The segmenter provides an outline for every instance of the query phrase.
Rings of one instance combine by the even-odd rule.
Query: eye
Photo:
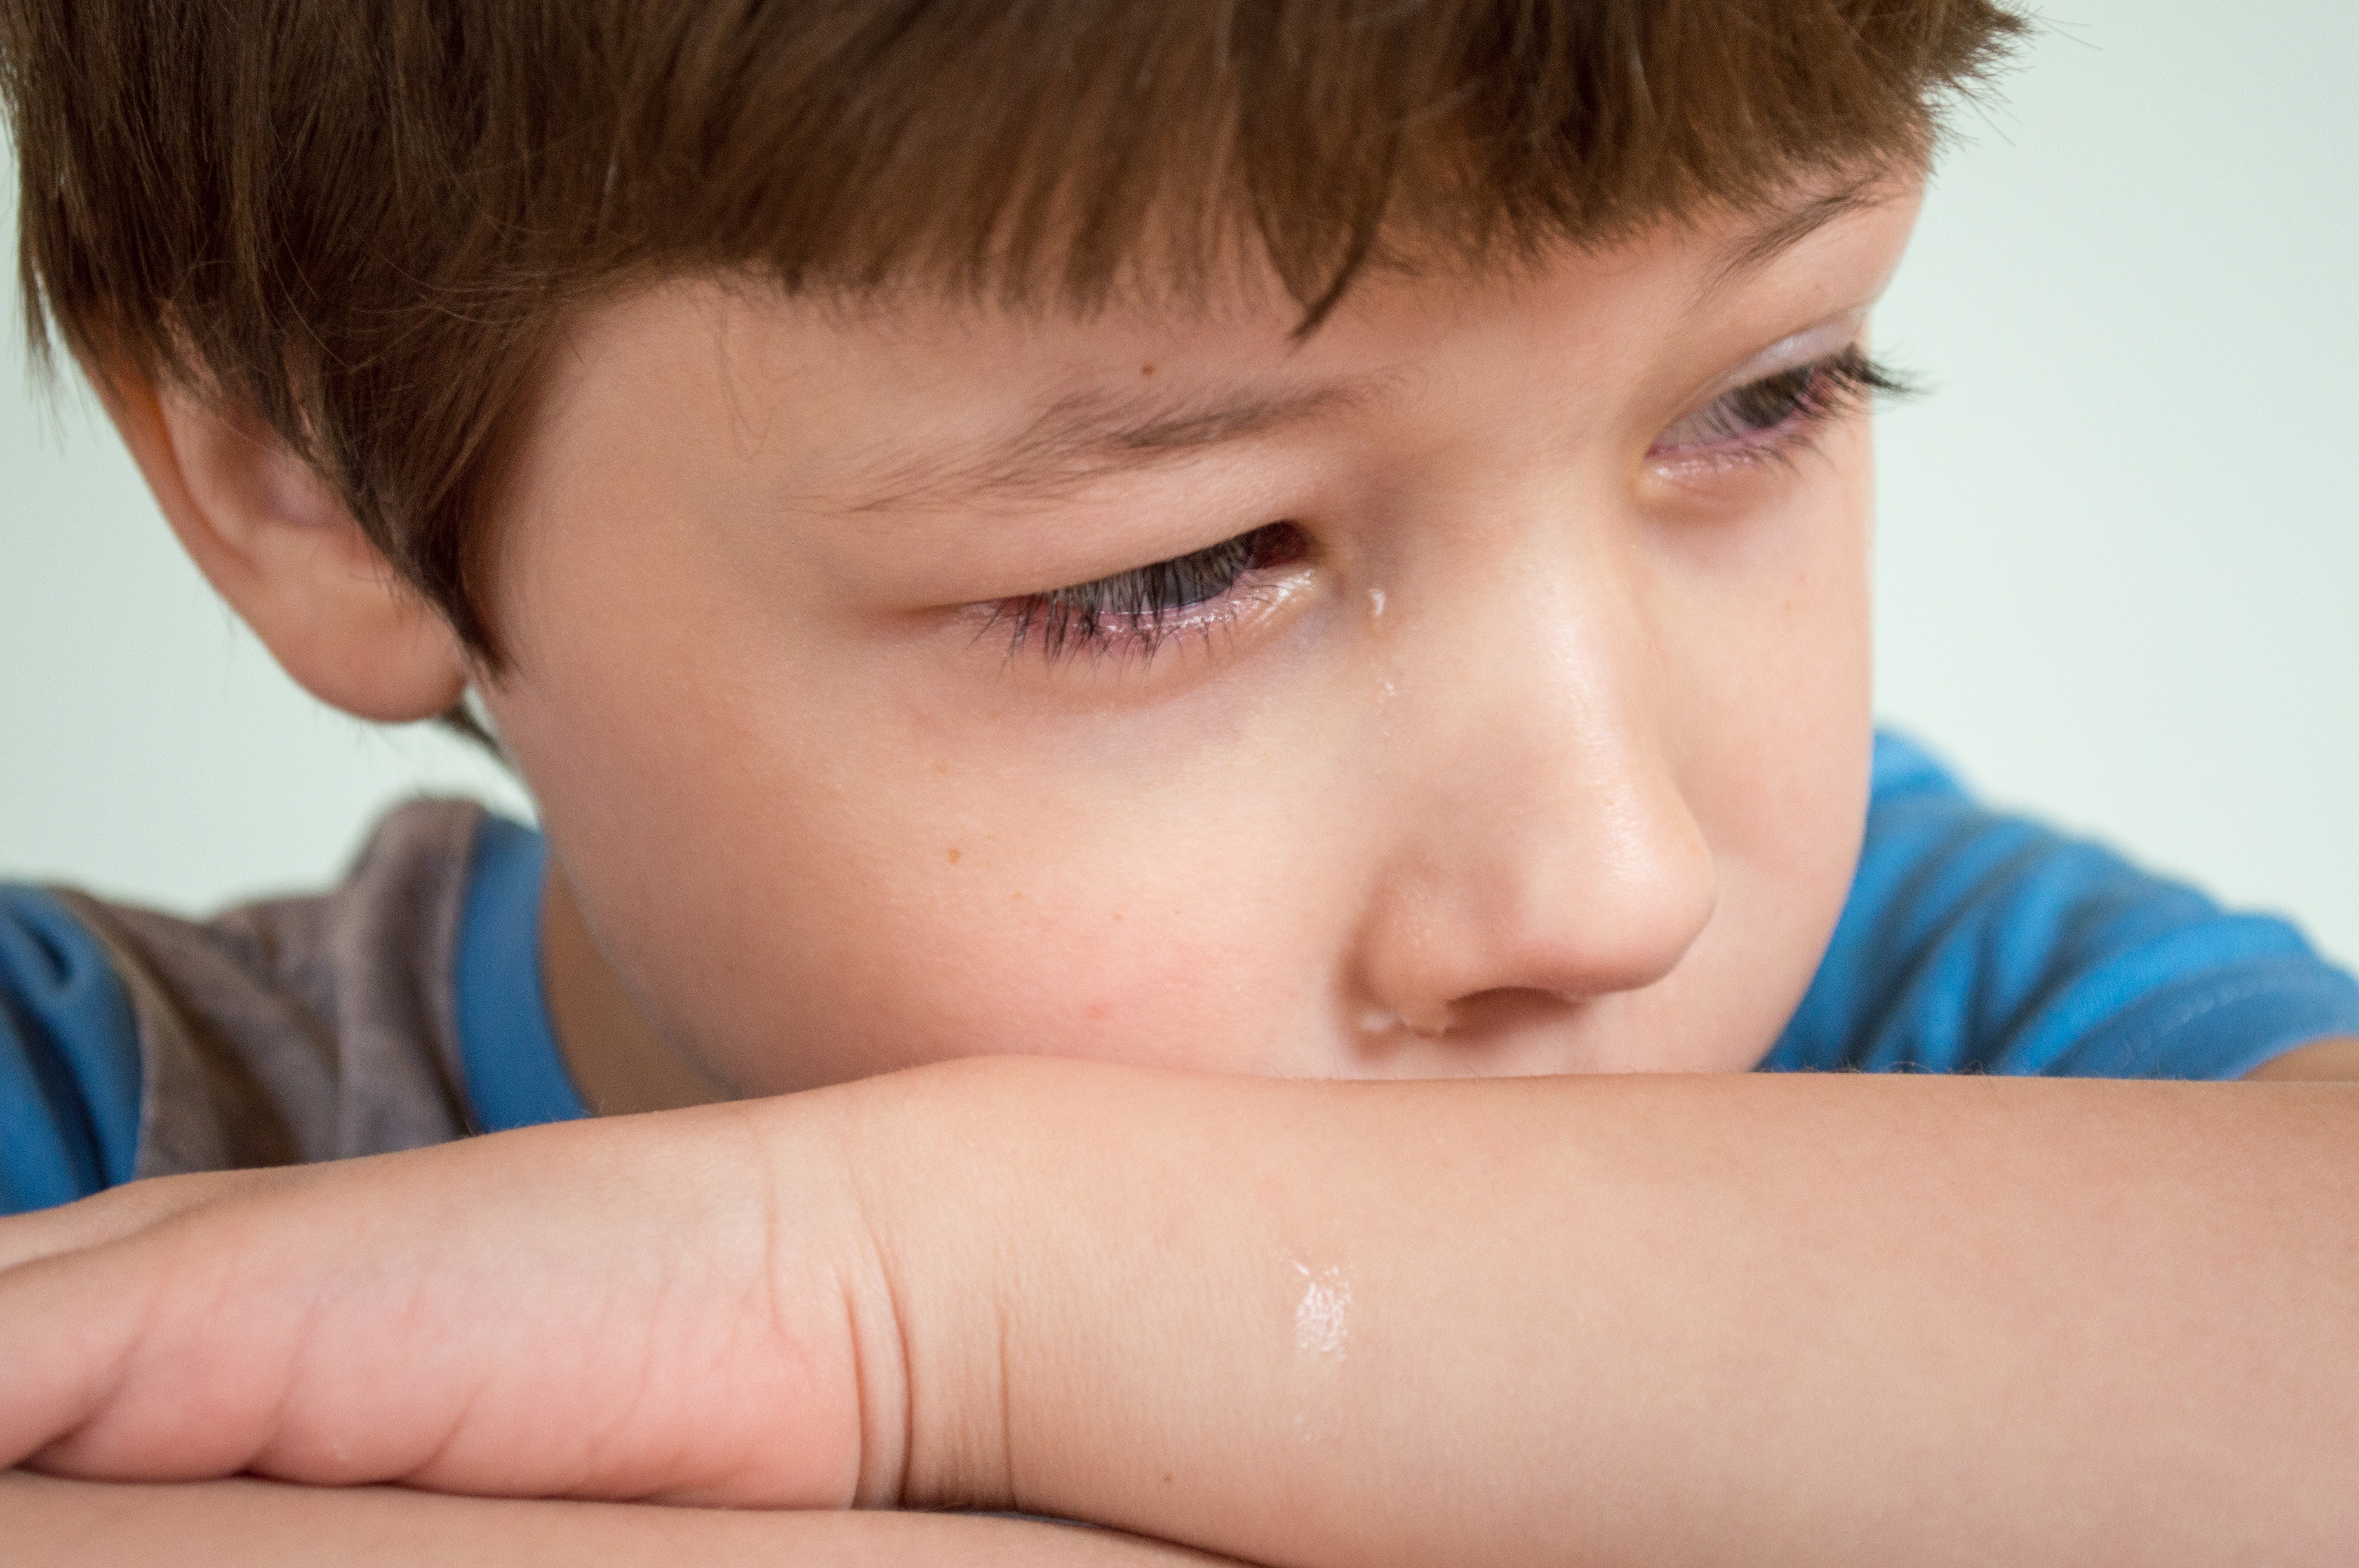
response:
[[[1666,428],[1650,448],[1649,456],[1677,460],[1730,458],[1739,460],[1782,456],[1811,442],[1825,427],[1865,408],[1878,396],[1906,395],[1914,389],[1906,377],[1876,362],[1855,344],[1822,360],[1776,373],[1723,394]]]
[[[1267,524],[1198,551],[1087,582],[995,603],[989,624],[1006,633],[1011,654],[1032,645],[1053,662],[1083,649],[1119,652],[1149,658],[1173,634],[1208,634],[1233,621],[1243,606],[1237,602],[1256,576],[1309,559],[1313,548],[1308,535],[1292,522]]]

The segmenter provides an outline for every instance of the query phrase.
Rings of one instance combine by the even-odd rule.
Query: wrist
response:
[[[879,1330],[905,1381],[877,1378],[880,1423],[901,1418],[901,1506],[1002,1509],[1075,1518],[1175,1538],[1173,1474],[1200,1487],[1221,1471],[1226,1497],[1237,1416],[1259,1436],[1267,1401],[1224,1393],[1225,1379],[1260,1393],[1310,1376],[1281,1427],[1334,1395],[1327,1357],[1299,1366],[1293,1325],[1302,1288],[1292,1215],[1305,1183],[1277,1156],[1310,1106],[1334,1108],[1316,1087],[1033,1056],[946,1063],[852,1086],[843,1168],[853,1173],[875,1258]]]
[[[1072,1477],[1105,1460],[1084,1451],[1090,1431],[1134,1451],[1123,1410],[1145,1419],[1147,1406],[1112,1394],[1089,1368],[1157,1376],[1169,1357],[1132,1358],[1125,1325],[1156,1336],[1173,1327],[1170,1300],[1126,1315],[1121,1303],[1133,1290],[1152,1295],[1167,1284],[1164,1270],[1200,1270],[1210,1248],[1247,1244],[1242,1233],[1212,1238],[1190,1224],[1190,1195],[1205,1171],[1162,1131],[1221,1123],[1186,1115],[1187,1090],[1246,1092],[1276,1086],[1047,1057],[997,1057],[947,1062],[845,1086],[834,1118],[865,1253],[855,1267],[864,1400],[872,1438],[861,1498],[906,1507],[1013,1509],[1121,1523],[1099,1511],[1076,1511]]]
[[[855,1507],[1013,1509],[1019,1504],[1009,1476],[1004,1357],[1012,1281],[1038,1281],[1042,1227],[1020,1223],[1043,1197],[1025,1188],[1027,1162],[1009,1144],[1033,1136],[1064,1065],[1027,1058],[988,1058],[939,1064],[764,1103],[780,1137],[796,1144],[775,1162],[781,1172],[832,1172],[834,1184],[821,1200],[837,1217],[827,1223],[858,1383],[862,1434]],[[789,1217],[810,1195],[781,1191],[776,1200]]]

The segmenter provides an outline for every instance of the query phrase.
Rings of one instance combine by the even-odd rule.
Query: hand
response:
[[[841,1092],[530,1130],[395,1155],[310,1167],[151,1181],[0,1227],[0,1466],[20,1463],[60,1476],[154,1481],[253,1474],[322,1485],[386,1481],[467,1493],[821,1508],[892,1501],[901,1475],[904,1393],[891,1300],[839,1152]]]

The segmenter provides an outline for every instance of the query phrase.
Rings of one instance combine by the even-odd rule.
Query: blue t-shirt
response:
[[[2284,920],[2223,911],[2193,889],[2141,872],[2105,849],[1979,806],[1923,751],[1888,734],[1877,738],[1871,808],[1852,892],[1812,985],[1761,1068],[1772,1071],[1842,1069],[2233,1080],[2295,1046],[2359,1033],[2359,983],[2319,957]],[[51,894],[0,886],[0,1214],[64,1203],[132,1178],[140,1123],[141,1054],[134,1011],[99,940]],[[469,1123],[484,1132],[584,1116],[586,1108],[560,1056],[540,984],[539,908],[547,849],[538,832],[492,817],[475,833],[450,986]]]

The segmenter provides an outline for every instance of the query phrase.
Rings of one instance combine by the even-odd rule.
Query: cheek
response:
[[[1868,543],[1872,520],[1872,468],[1865,427],[1846,432],[1812,463],[1811,481],[1768,518],[1732,569],[1689,574],[1681,613],[1692,634],[1676,642],[1681,708],[1680,765],[1689,803],[1712,846],[1721,894],[1712,925],[1666,989],[1699,1033],[1723,1043],[1711,1061],[1678,1065],[1745,1068],[1767,1051],[1812,977],[1849,890],[1864,820],[1873,729]]]
[[[745,1092],[783,1092],[944,1058],[1024,1052],[1252,1071],[1273,1065],[1257,1055],[1289,977],[1315,969],[1307,940],[1289,940],[1281,914],[1240,907],[1235,890],[1255,879],[1218,836],[1166,818],[1146,835],[1118,799],[1076,800],[951,766],[937,780],[847,793],[808,787],[775,757],[752,757],[747,773],[772,781],[758,802],[686,778],[671,781],[687,808],[671,819],[707,825],[657,849],[658,865],[615,866],[615,883],[644,893],[635,905],[592,896],[602,908],[627,908],[607,935],[647,995],[663,998],[669,1031]]]
[[[1294,858],[1311,852],[1288,818],[1305,786],[1253,729],[1170,711],[1130,728],[1037,718],[928,696],[934,684],[887,657],[780,656],[772,618],[663,608],[660,587],[641,581],[629,622],[636,640],[545,637],[531,676],[504,694],[499,714],[603,946],[660,1026],[744,1093],[784,1092],[952,1056],[1022,1051],[1264,1072],[1282,1068],[1281,1042],[1314,1037],[1325,909],[1288,891],[1320,885]],[[693,643],[666,638],[677,625],[700,629]],[[576,624],[601,623],[588,603]]]

